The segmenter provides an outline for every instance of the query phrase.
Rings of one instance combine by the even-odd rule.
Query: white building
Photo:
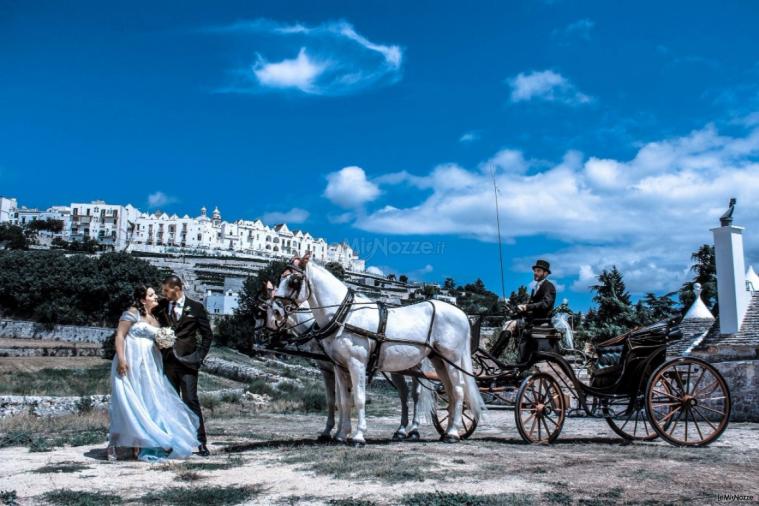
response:
[[[13,223],[16,214],[17,206],[17,200],[14,198],[9,198],[0,196],[0,223]]]
[[[107,204],[102,201],[94,201],[88,204],[82,203],[71,203],[70,208],[70,236],[71,240],[81,241],[85,239],[93,239],[106,246],[117,250],[121,250],[127,247],[134,223],[139,215],[139,211],[131,205],[124,206]]]
[[[315,238],[308,233],[299,230],[291,231],[285,223],[269,227],[259,220],[240,220],[233,222],[223,221],[219,209],[215,208],[210,218],[207,213],[207,209],[203,206],[198,217],[192,218],[187,215],[181,217],[160,212],[140,214],[136,219],[129,246],[129,250],[159,253],[176,252],[195,252],[209,254],[238,254],[281,258],[285,259],[311,252],[313,258],[323,263],[335,261],[341,263],[347,270],[364,271],[364,260],[360,259],[350,246],[344,243],[329,245],[323,238]]]
[[[219,293],[208,289],[205,299],[205,305],[207,312],[211,315],[232,315],[234,311],[239,305],[239,298],[244,280],[243,278],[225,278],[223,291]]]
[[[339,262],[345,269],[360,272],[365,271],[365,264],[347,243],[329,245],[324,239],[311,236],[308,232],[290,230],[285,223],[269,227],[260,220],[240,220],[233,222],[224,222],[217,206],[209,217],[204,206],[197,217],[170,215],[164,212],[144,213],[130,205],[112,205],[99,200],[88,203],[73,203],[68,206],[54,206],[45,211],[18,207],[16,199],[0,197],[0,222],[8,222],[22,226],[35,220],[56,219],[64,222],[62,233],[40,232],[43,245],[47,245],[56,236],[68,241],[79,241],[93,239],[112,249],[158,253],[194,253],[208,255],[246,255],[287,259],[310,251],[313,258],[323,263]]]

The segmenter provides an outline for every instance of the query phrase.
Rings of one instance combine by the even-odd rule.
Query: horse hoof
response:
[[[392,441],[396,442],[403,441],[409,437],[404,434],[404,433],[397,431],[392,435]]]
[[[328,434],[322,434],[318,436],[317,441],[317,442],[322,443],[329,443],[333,441],[333,438]]]
[[[357,448],[362,448],[366,446],[366,445],[365,441],[354,440],[350,443],[352,447]]]
[[[339,444],[344,445],[349,443],[349,440],[348,440],[344,438],[335,437],[332,439],[332,443],[335,444]]]
[[[418,431],[416,430],[412,430],[414,431],[409,432],[407,436],[406,437],[406,441],[419,441],[420,439],[420,435]]]
[[[453,435],[447,434],[440,439],[445,443],[457,443],[460,441],[460,437]]]

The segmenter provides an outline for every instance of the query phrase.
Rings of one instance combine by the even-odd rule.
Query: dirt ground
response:
[[[16,490],[19,504],[44,504],[43,494],[65,489],[110,495],[133,504],[142,504],[147,490],[160,497],[177,497],[177,491],[197,497],[236,486],[248,487],[243,502],[249,504],[450,504],[470,502],[474,504],[602,504],[631,503],[660,504],[715,504],[722,495],[737,495],[759,502],[759,424],[732,424],[720,440],[708,448],[675,448],[662,442],[622,444],[602,420],[569,418],[557,443],[551,446],[523,445],[516,430],[511,411],[489,411],[488,419],[468,441],[453,445],[441,443],[430,424],[423,427],[421,443],[395,443],[388,440],[398,421],[395,417],[369,417],[368,445],[364,448],[319,444],[314,437],[322,427],[322,416],[262,414],[242,417],[224,416],[209,420],[211,458],[194,457],[184,462],[152,464],[126,460],[108,464],[103,445],[71,447],[35,454],[22,447],[0,449],[0,491]]]

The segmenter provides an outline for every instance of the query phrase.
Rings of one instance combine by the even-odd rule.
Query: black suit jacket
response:
[[[530,298],[526,307],[529,317],[536,319],[545,319],[550,318],[555,302],[556,296],[556,289],[552,282],[546,279],[542,283],[539,288]]]
[[[208,318],[207,312],[202,304],[185,296],[185,301],[182,314],[178,320],[170,317],[169,312],[169,300],[163,300],[155,310],[154,314],[162,326],[169,326],[174,329],[176,340],[172,348],[162,350],[164,365],[170,364],[172,361],[176,361],[192,369],[198,370],[209,351],[213,338],[213,333]],[[199,344],[197,338],[198,334],[201,338]]]

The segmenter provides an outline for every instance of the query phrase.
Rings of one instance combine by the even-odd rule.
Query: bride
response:
[[[110,428],[109,433],[108,460],[116,460],[116,447],[131,447],[135,457],[148,462],[165,458],[183,458],[192,455],[192,449],[198,446],[197,433],[199,420],[182,401],[164,374],[161,355],[154,339],[160,327],[152,311],[158,304],[155,289],[139,285],[134,292],[134,306],[122,314],[115,336],[116,355],[113,360],[111,375]]]

